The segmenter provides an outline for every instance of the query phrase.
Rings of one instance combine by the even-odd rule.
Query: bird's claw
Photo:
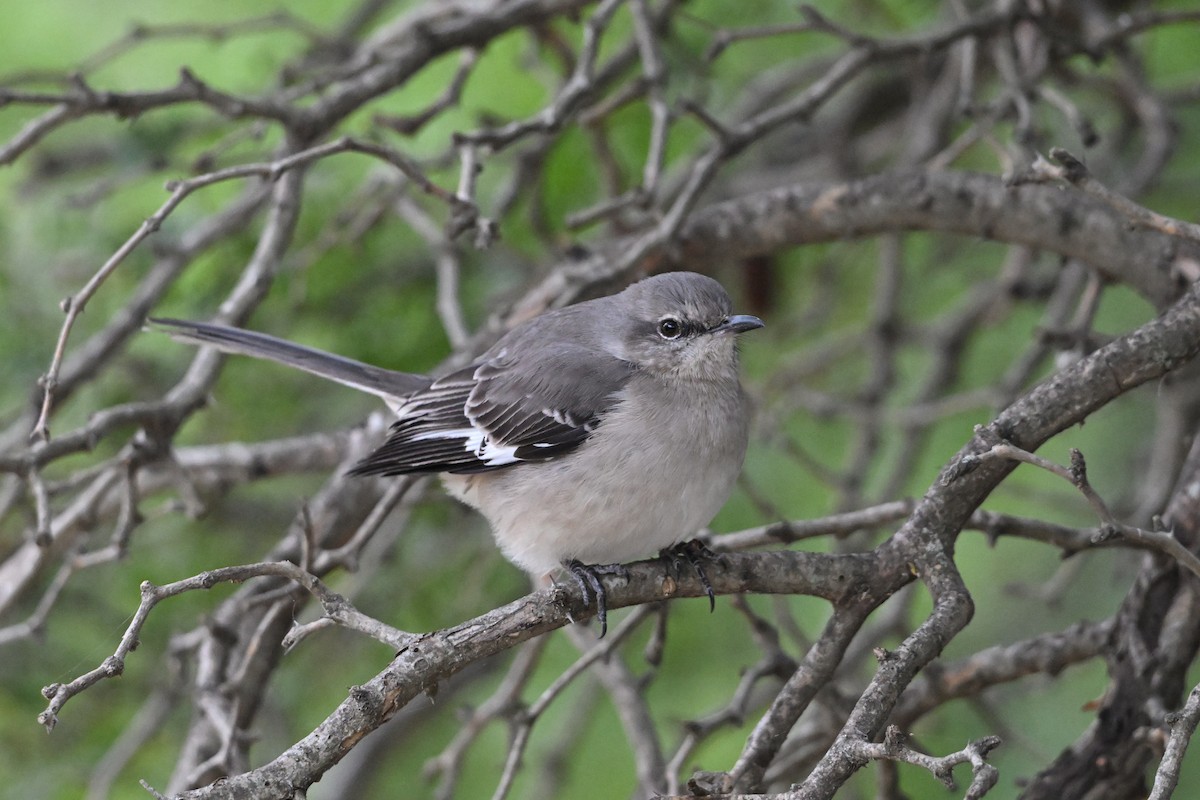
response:
[[[628,579],[629,575],[628,571],[622,564],[585,564],[577,560],[573,559],[562,564],[579,586],[585,608],[592,605],[594,599],[598,620],[601,628],[599,638],[603,638],[607,631],[607,593],[602,581],[603,576],[616,576]]]
[[[704,568],[704,562],[720,561],[721,556],[709,548],[707,544],[699,539],[691,539],[660,551],[660,558],[670,563],[675,572],[679,573],[683,560],[689,564],[704,588],[710,603],[710,613],[715,610],[715,593]]]

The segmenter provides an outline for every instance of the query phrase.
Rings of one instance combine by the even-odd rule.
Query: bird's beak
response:
[[[758,317],[751,315],[735,315],[727,318],[720,324],[710,329],[709,333],[740,333],[764,327],[765,323]]]

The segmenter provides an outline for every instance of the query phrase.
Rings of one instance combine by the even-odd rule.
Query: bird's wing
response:
[[[357,474],[388,475],[418,472],[472,473],[489,471],[524,462],[547,460],[571,450],[587,439],[614,402],[635,368],[626,361],[576,345],[562,343],[543,347],[536,364],[515,362],[503,348],[490,358],[438,380],[426,390],[412,395],[398,412],[400,416],[386,442],[351,471]]]

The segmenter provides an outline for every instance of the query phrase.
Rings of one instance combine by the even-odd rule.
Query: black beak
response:
[[[720,324],[710,329],[709,333],[724,333],[729,332],[737,334],[764,327],[765,323],[758,317],[751,315],[735,315],[727,318]]]

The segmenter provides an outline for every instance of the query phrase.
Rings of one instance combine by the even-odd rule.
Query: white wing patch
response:
[[[413,436],[412,440],[442,440],[461,441],[465,450],[487,466],[496,467],[521,461],[516,455],[517,446],[497,445],[484,431],[474,427],[426,431]]]

